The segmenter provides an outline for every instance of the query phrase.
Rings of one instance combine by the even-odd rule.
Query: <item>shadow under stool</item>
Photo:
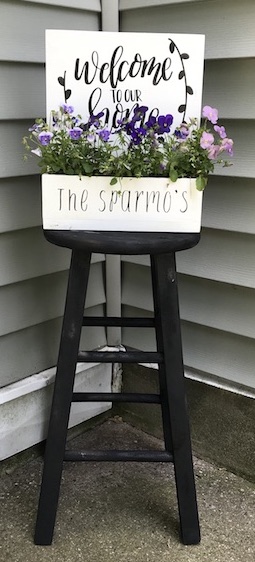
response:
[[[45,453],[43,473],[35,533],[35,544],[48,545],[52,543],[63,465],[63,461],[110,461],[173,462],[179,513],[181,541],[185,544],[197,544],[200,540],[200,534],[193,467],[189,423],[186,404],[178,298],[175,258],[175,252],[196,246],[200,237],[200,233],[154,233],[44,230],[44,235],[49,242],[72,250],[71,261],[54,391]],[[72,452],[65,449],[71,402],[99,401],[152,403],[161,404],[165,450],[133,451],[113,450]],[[154,306],[154,318],[84,317],[84,307],[92,253],[137,255],[150,254]],[[159,363],[159,394],[115,393],[74,393],[73,388],[77,362]],[[89,326],[154,327],[156,335],[157,351],[79,351],[81,331],[84,325]]]

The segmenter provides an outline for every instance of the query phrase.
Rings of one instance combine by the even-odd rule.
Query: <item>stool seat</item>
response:
[[[144,254],[159,254],[179,251],[193,247],[199,242],[200,237],[200,233],[177,233],[145,232],[92,231],[44,230],[44,235],[47,241],[56,245],[69,248],[73,250],[76,249],[94,253],[119,254],[135,255]]]

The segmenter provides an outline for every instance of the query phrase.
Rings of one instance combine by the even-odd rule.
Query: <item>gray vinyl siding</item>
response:
[[[42,3],[38,1],[29,2],[16,0],[10,2],[5,0],[1,0],[0,6],[1,18],[1,61],[36,63],[44,63],[45,59],[45,52],[44,33],[46,28],[53,29],[66,29],[99,30],[100,0],[95,0],[80,2],[69,2],[68,8],[65,1],[56,3],[50,0],[46,3]]]
[[[62,322],[62,314],[61,317],[28,327],[20,331],[15,331],[0,337],[1,371],[1,385],[5,386],[27,377],[31,374],[35,374],[48,369],[51,366],[56,365],[60,334]],[[81,343],[81,348],[86,349],[92,349],[105,343],[105,331],[102,329],[88,329],[84,328],[82,332]],[[99,315],[103,315],[103,305],[98,305],[95,307],[90,307],[86,310],[86,314]]]
[[[254,145],[255,37],[254,33],[255,5],[252,0],[185,0],[120,0],[120,31],[204,33],[206,37],[204,95],[204,102],[217,107],[230,135],[235,141],[234,166],[219,171],[211,178],[204,197],[202,238],[198,246],[177,256],[183,336],[184,360],[186,368],[221,381],[226,380],[255,389],[255,309],[255,246],[254,242],[255,174]],[[0,272],[0,386],[4,386],[55,365],[70,255],[69,251],[48,245],[41,233],[40,180],[35,162],[24,163],[21,140],[34,118],[45,113],[44,28],[100,30],[101,0],[0,0]],[[125,256],[122,260],[122,305],[124,314],[147,315],[153,314],[148,258]],[[103,312],[106,301],[103,273],[104,255],[94,258],[86,306],[88,314]],[[149,349],[155,342],[151,331],[125,329],[122,335],[122,344]],[[106,344],[105,329],[88,329],[83,334],[86,349]],[[102,4],[108,28],[117,25],[116,12],[112,18],[105,0]],[[116,0],[109,1],[109,10],[117,5]]]
[[[56,364],[70,256],[70,251],[51,245],[44,239],[41,227],[40,179],[35,161],[23,162],[24,151],[21,141],[23,136],[36,117],[45,115],[45,76],[44,33],[46,28],[96,30],[100,29],[101,5],[100,0],[74,0],[6,1],[0,0],[0,214],[0,388],[46,369]],[[99,254],[93,259],[86,305],[86,314],[102,314],[106,299],[103,272],[105,256]],[[84,348],[93,348],[106,344],[105,329],[84,329],[83,338]]]
[[[252,0],[209,0],[183,2],[175,1],[148,0],[138,1],[120,0],[121,31],[162,32],[189,33],[202,33],[206,35],[205,59],[209,60],[254,57],[254,13],[255,7]]]
[[[177,254],[177,265],[179,276],[180,312],[182,324],[184,361],[186,369],[210,379],[222,382],[230,381],[243,387],[255,388],[255,184],[255,161],[254,157],[255,137],[254,119],[255,115],[254,93],[255,81],[255,37],[254,33],[255,5],[252,0],[209,0],[184,2],[156,0],[120,0],[121,21],[121,31],[144,31],[157,32],[204,33],[206,38],[203,102],[218,108],[221,119],[235,143],[235,153],[232,167],[219,170],[211,177],[204,196],[201,240],[197,247]],[[129,315],[152,315],[152,299],[148,257],[122,256],[122,311]],[[127,330],[123,334],[123,344],[148,349],[155,344],[153,331]]]

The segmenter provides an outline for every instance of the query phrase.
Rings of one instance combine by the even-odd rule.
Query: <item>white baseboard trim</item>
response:
[[[190,369],[185,369],[184,372],[185,377],[192,380],[203,383],[210,386],[224,390],[250,398],[255,399],[255,389],[248,387],[243,386],[233,381],[222,379],[213,375],[209,375],[202,373],[196,372]],[[153,369],[158,370],[158,364],[152,363],[140,363],[142,366]]]
[[[0,389],[0,460],[3,460],[36,444],[45,439],[47,432],[53,386],[56,368],[52,368]],[[112,364],[99,364],[81,363],[77,367],[74,390],[82,392],[111,392],[112,376]],[[89,403],[72,403],[69,427],[75,426],[111,408],[113,403],[100,403],[93,402]]]

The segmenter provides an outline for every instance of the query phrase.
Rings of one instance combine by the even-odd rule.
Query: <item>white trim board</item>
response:
[[[46,438],[51,400],[56,369],[52,368],[0,389],[0,460],[5,459],[38,443]],[[111,392],[112,374],[112,364],[89,364],[80,363],[77,368],[74,391],[85,392]],[[69,427],[77,425],[111,408],[111,403],[104,403],[93,402],[89,403],[72,403]]]
[[[211,376],[203,373],[196,372],[190,369],[184,369],[184,374],[185,378],[192,380],[230,392],[244,396],[250,398],[255,399],[255,390],[249,387],[242,386],[234,381],[229,381],[226,379],[220,379],[212,375]],[[152,369],[158,370],[158,364],[154,363],[140,363],[141,366],[146,367]]]

